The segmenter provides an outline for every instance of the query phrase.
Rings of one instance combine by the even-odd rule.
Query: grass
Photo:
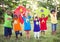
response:
[[[57,32],[57,34],[55,35],[51,35],[51,26],[50,22],[47,23],[48,27],[48,30],[46,31],[46,35],[42,36],[40,36],[40,39],[35,39],[34,37],[33,28],[33,24],[31,22],[32,26],[31,24],[32,28],[32,29],[30,33],[31,37],[31,38],[27,40],[25,37],[25,32],[23,30],[23,37],[21,38],[20,36],[18,40],[15,40],[15,35],[13,30],[12,29],[13,33],[12,36],[10,40],[8,39],[4,39],[4,31],[3,24],[0,24],[0,42],[60,42],[60,22],[58,20]],[[23,25],[22,26],[23,28]]]

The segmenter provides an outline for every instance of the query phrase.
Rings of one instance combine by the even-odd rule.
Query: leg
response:
[[[43,31],[41,29],[41,37],[43,35]]]
[[[41,34],[42,36],[42,32],[41,30]]]
[[[26,31],[26,38],[29,39],[30,37],[29,31]]]
[[[26,32],[26,40],[27,38],[27,34],[28,36],[27,31],[24,31]]]
[[[4,27],[4,35],[7,40],[8,38],[8,28],[6,27]]]
[[[27,33],[28,39],[30,39],[30,34],[28,30]]]
[[[20,33],[20,36],[22,36],[22,32],[20,31],[19,35]]]
[[[34,36],[36,40],[36,32],[34,32]]]
[[[37,36],[39,40],[40,34],[40,32],[37,32]]]
[[[43,35],[45,35],[45,31],[43,31]]]
[[[55,35],[56,33],[56,24],[52,24],[52,35]]]
[[[52,24],[52,36],[54,33],[54,24]]]
[[[57,24],[54,24],[54,35],[56,35],[56,30]]]
[[[9,28],[9,40],[11,38],[12,32],[12,28]]]
[[[17,31],[15,32],[16,36],[16,39],[18,39],[18,37],[19,31]]]

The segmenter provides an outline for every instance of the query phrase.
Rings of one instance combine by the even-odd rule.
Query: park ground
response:
[[[46,35],[42,36],[40,36],[40,39],[34,39],[33,26],[33,22],[31,22],[31,25],[32,29],[30,33],[31,37],[31,38],[27,40],[25,37],[25,32],[23,30],[23,34],[22,39],[20,36],[18,40],[16,40],[14,31],[12,29],[12,36],[10,40],[9,39],[5,39],[4,36],[4,29],[3,24],[0,24],[0,42],[60,42],[60,20],[58,20],[57,30],[57,34],[55,35],[51,35],[51,25],[50,21],[47,22],[48,28],[47,32],[46,30]],[[23,24],[22,27],[23,29]]]

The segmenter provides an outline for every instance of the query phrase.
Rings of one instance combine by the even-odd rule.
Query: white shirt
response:
[[[57,18],[56,13],[54,17],[53,14],[50,14],[51,19],[51,23],[56,24],[57,22]]]

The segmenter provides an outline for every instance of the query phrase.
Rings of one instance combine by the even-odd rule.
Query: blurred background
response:
[[[60,42],[60,0],[0,0],[0,42]],[[12,12],[19,6],[22,5],[26,7],[28,9],[29,9],[32,14],[34,14],[35,10],[39,7],[43,7],[50,10],[50,12],[53,8],[54,9],[56,10],[58,15],[57,14],[58,19],[57,30],[57,34],[55,35],[51,35],[51,29],[50,16],[48,22],[47,23],[48,27],[47,25],[48,29],[46,32],[46,35],[42,37],[41,36],[39,40],[34,39],[33,34],[34,36],[33,29],[33,21],[31,21],[31,28],[32,28],[31,32],[30,36],[31,34],[31,39],[27,40],[26,40],[25,36],[25,32],[23,30],[23,37],[21,39],[20,37],[18,41],[15,40],[15,34],[13,30],[12,33],[13,34],[10,40],[8,40],[4,39],[4,25],[3,27],[4,19],[4,12],[3,8],[7,9],[5,10],[10,10]],[[24,27],[22,24],[22,29]],[[13,13],[11,13],[12,15],[13,18]]]
[[[58,21],[60,18],[60,0],[0,0],[0,23],[3,23],[4,19],[4,18],[3,14],[4,16],[3,12],[4,14],[3,7],[5,7],[5,9],[8,9],[12,11],[13,12],[19,5],[23,5],[24,6],[31,11],[32,14],[34,14],[34,11],[39,7],[43,7],[49,9],[49,10],[56,9],[58,14]]]

